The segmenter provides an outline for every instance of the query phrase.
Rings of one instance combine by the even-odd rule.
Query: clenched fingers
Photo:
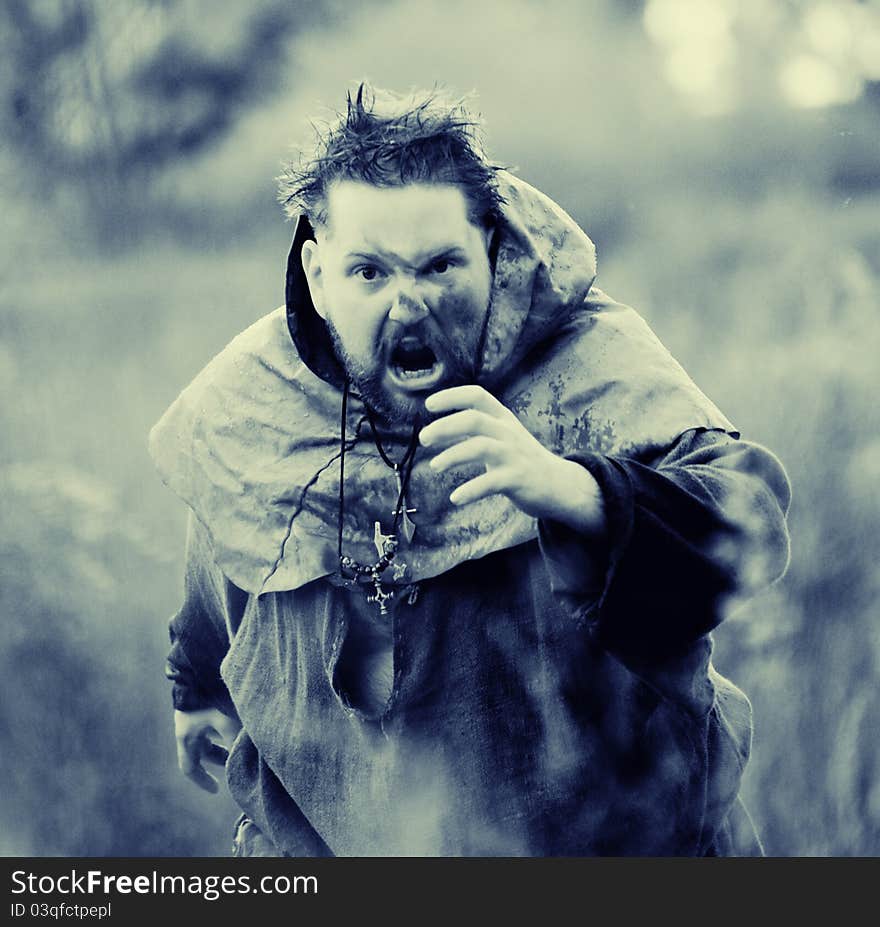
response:
[[[507,430],[505,422],[481,410],[467,409],[452,413],[432,422],[420,431],[419,439],[423,446],[434,448],[443,448],[472,436],[481,436],[502,440]]]
[[[454,490],[449,497],[450,501],[456,505],[464,505],[494,494],[508,491],[511,480],[511,475],[508,469],[503,467],[491,470],[466,482]]]
[[[202,764],[208,762],[223,766],[228,758],[227,750],[217,741],[222,740],[231,743],[241,726],[237,718],[231,718],[215,709],[203,709],[190,712],[175,711],[174,718],[178,763],[181,771],[199,787],[214,794],[219,788],[216,778],[204,769]]]
[[[510,413],[508,409],[495,397],[482,387],[477,385],[465,385],[444,389],[432,394],[425,401],[426,410],[434,414],[457,410],[470,409],[482,412],[492,417],[503,418]]]
[[[177,740],[177,754],[179,767],[184,774],[199,787],[211,793],[216,793],[219,788],[218,780],[205,770],[202,764],[202,760],[211,758],[211,747],[223,750],[212,743],[203,735],[187,734]]]
[[[503,463],[504,457],[504,448],[500,441],[494,438],[481,436],[466,439],[448,448],[437,455],[430,461],[431,469],[441,472],[458,465],[477,463],[487,467]]]

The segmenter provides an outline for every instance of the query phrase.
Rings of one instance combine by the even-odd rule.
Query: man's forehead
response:
[[[386,187],[348,180],[335,182],[327,192],[327,231],[336,246],[349,250],[381,249],[386,248],[422,251],[434,249],[443,250],[467,245],[476,229],[469,220],[467,198],[458,186],[450,184],[431,184],[423,183]]]

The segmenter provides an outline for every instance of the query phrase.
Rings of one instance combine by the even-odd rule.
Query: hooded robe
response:
[[[501,173],[502,217],[492,243],[493,285],[481,335],[477,381],[501,400],[546,447],[585,466],[599,484],[608,528],[604,538],[587,537],[559,523],[530,518],[498,494],[459,508],[448,503],[449,492],[477,471],[465,466],[437,475],[417,450],[407,494],[417,532],[409,543],[401,536],[390,614],[383,618],[358,583],[345,582],[338,565],[340,416],[344,375],[323,322],[312,307],[298,254],[312,230],[304,216],[297,225],[288,266],[285,306],[262,318],[230,343],[183,392],[151,432],[151,451],[162,477],[190,508],[184,604],[172,620],[169,671],[178,710],[215,706],[243,722],[227,763],[227,780],[249,830],[274,852],[292,855],[681,855],[749,851],[756,843],[736,800],[751,741],[751,708],[745,696],[711,666],[711,634],[733,597],[775,581],[787,565],[788,480],[773,454],[745,440],[692,382],[637,314],[595,288],[595,251],[588,237],[561,208],[523,181]],[[361,562],[375,561],[374,524],[389,529],[398,487],[365,426],[365,408],[354,396],[347,410],[342,549]],[[388,455],[401,459],[411,434],[404,426],[381,436]],[[373,686],[383,660],[392,668],[386,691]]]

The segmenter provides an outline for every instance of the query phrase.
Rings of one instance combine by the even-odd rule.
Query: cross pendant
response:
[[[395,465],[394,470],[397,483],[398,497],[403,508],[401,512],[397,507],[392,511],[392,515],[396,518],[400,513],[403,533],[408,543],[412,543],[417,527],[408,515],[419,511],[415,508],[407,508],[406,494],[402,492],[403,488],[402,479],[399,466]]]
[[[380,615],[385,616],[389,614],[387,602],[393,598],[395,593],[393,589],[386,592],[382,587],[380,578],[378,574],[374,573],[372,577],[372,581],[375,589],[375,593],[367,597],[368,602],[376,603],[379,607]]]

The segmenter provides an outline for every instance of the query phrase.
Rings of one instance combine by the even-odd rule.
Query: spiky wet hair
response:
[[[287,164],[279,180],[279,200],[291,218],[304,212],[316,226],[326,224],[327,190],[333,181],[343,179],[361,181],[380,186],[398,186],[410,183],[451,183],[459,185],[469,204],[469,217],[474,224],[490,227],[496,223],[502,199],[494,176],[499,167],[490,163],[483,149],[480,122],[470,113],[464,100],[453,100],[438,89],[415,92],[405,97],[361,83],[354,95],[347,93],[347,110],[325,128],[316,127],[317,138],[313,155],[301,155],[298,162]]]

